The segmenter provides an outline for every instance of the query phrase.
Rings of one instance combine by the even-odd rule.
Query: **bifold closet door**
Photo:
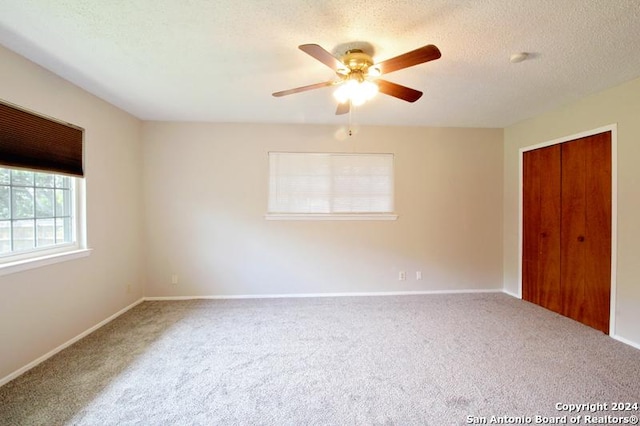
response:
[[[605,333],[609,333],[611,274],[611,132],[595,135],[547,147],[525,152],[523,156],[523,230],[522,295],[524,299],[581,322]]]
[[[606,333],[609,331],[611,280],[611,133],[608,132],[579,139],[562,144],[562,219],[561,250],[561,282],[563,297],[562,314]]]
[[[561,148],[559,144],[525,152],[523,160],[523,185],[525,189],[523,200],[523,261],[522,265],[523,281],[523,299],[539,305],[556,312],[561,313],[562,308],[560,256],[561,232]]]

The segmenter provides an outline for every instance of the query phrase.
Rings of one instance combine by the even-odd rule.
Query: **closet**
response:
[[[611,132],[605,132],[567,142],[529,151],[523,152],[523,222],[522,297],[526,300],[583,323],[605,333],[609,333],[611,273]]]

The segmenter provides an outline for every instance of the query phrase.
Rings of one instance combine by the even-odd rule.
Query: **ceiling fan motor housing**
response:
[[[374,64],[371,56],[358,49],[353,49],[346,52],[344,56],[341,58],[341,62],[344,64],[346,68],[337,70],[338,74],[344,78],[351,79],[355,79],[362,82],[369,73],[370,69]],[[379,75],[379,73],[372,73],[370,74]],[[371,68],[372,71],[375,68]]]

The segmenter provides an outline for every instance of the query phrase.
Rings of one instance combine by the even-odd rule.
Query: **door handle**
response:
[[[577,237],[578,242],[584,242],[585,238],[585,237],[581,235]]]

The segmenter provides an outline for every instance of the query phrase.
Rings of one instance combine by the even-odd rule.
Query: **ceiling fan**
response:
[[[415,102],[422,96],[423,92],[379,78],[379,76],[437,59],[441,57],[441,53],[435,45],[427,45],[384,61],[374,64],[372,57],[360,49],[350,49],[339,59],[317,44],[304,44],[299,46],[299,49],[321,62],[336,72],[337,79],[272,93],[275,98],[321,88],[333,86],[341,86],[333,93],[339,103],[336,111],[337,115],[348,113],[353,105],[360,105],[372,97],[378,92],[409,102]]]

